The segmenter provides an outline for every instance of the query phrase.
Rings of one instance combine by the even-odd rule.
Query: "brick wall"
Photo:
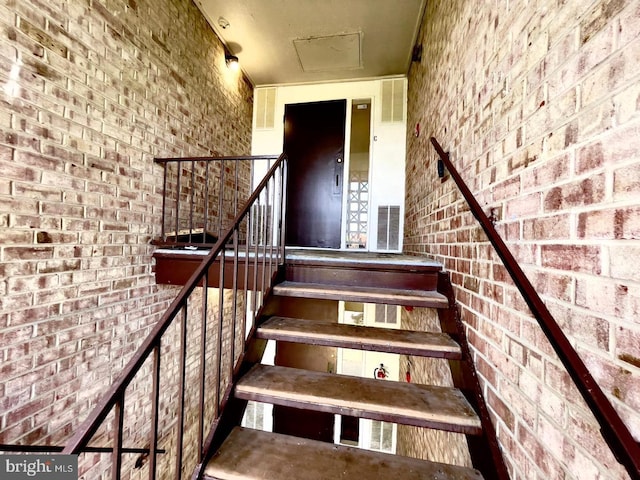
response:
[[[421,62],[412,64],[409,75],[409,132],[420,121],[423,136],[408,136],[406,223],[405,251],[441,260],[451,274],[494,423],[513,479],[599,478],[614,479],[627,478],[599,434],[597,424],[524,303],[451,180],[441,183],[436,176],[436,156],[428,137],[436,136],[482,205],[498,214],[498,230],[593,374],[635,436],[640,441],[640,270],[637,266],[640,245],[640,1],[593,0],[471,2],[456,0],[429,2],[419,38],[424,50]]]
[[[63,2],[20,0],[0,4],[0,242],[0,443],[62,444],[86,415],[175,296],[175,289],[155,286],[149,241],[160,233],[162,168],[153,164],[153,157],[247,154],[250,147],[252,87],[244,77],[231,76],[225,67],[223,47],[191,0],[70,0]],[[89,478],[100,478],[96,470]]]
[[[465,436],[462,434],[399,424],[397,428],[397,454],[422,459],[468,467],[472,466]],[[402,355],[400,359],[400,376],[404,378],[404,373],[409,372],[411,382],[417,384],[453,387],[453,381],[448,361],[443,359],[430,358]],[[436,332],[442,331],[436,309],[416,308],[409,310],[402,308],[401,324],[403,329]]]

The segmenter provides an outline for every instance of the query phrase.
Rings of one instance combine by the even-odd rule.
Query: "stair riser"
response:
[[[364,269],[349,267],[332,267],[317,265],[287,265],[285,275],[287,281],[325,284],[330,285],[344,285],[348,286],[355,285],[378,288],[393,288],[413,290],[435,290],[437,285],[437,272],[418,272],[407,269],[402,270],[396,269]]]

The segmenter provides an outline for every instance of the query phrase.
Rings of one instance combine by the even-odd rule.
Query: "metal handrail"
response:
[[[470,207],[472,213],[480,224],[524,299],[579,391],[600,425],[601,433],[618,461],[625,467],[631,478],[640,480],[640,443],[636,442],[632,435],[609,400],[590,373],[585,365],[519,265],[470,190],[454,166],[449,157],[435,138],[431,136],[431,141],[436,151]]]
[[[265,172],[272,163],[277,160],[279,156],[257,156],[186,157],[170,158],[155,158],[154,162],[164,167],[162,202],[161,238],[152,240],[153,245],[172,248],[188,246],[202,248],[212,248],[231,222],[235,218],[242,203],[241,195],[249,196],[249,186],[240,184],[246,179],[241,172],[243,163],[249,164],[254,178],[256,167],[263,162]],[[224,199],[225,195],[232,195],[231,201],[225,204]]]
[[[252,294],[252,322],[260,307],[259,303],[270,289],[278,269],[284,262],[284,216],[286,208],[285,190],[287,163],[283,153],[277,159],[236,216],[233,224],[218,241],[194,272],[169,307],[120,374],[64,448],[63,454],[77,454],[89,450],[88,444],[111,411],[115,409],[112,469],[114,479],[120,478],[121,456],[127,450],[122,445],[125,405],[125,391],[149,358],[153,361],[153,376],[151,424],[148,450],[157,453],[160,435],[159,426],[161,340],[168,328],[178,319],[180,325],[181,349],[180,354],[177,450],[175,478],[180,478],[183,451],[182,438],[184,423],[185,381],[188,301],[197,286],[209,286],[209,271],[217,260],[220,265],[216,364],[213,368],[216,374],[214,420],[220,417],[222,408],[220,391],[224,374],[231,382],[236,365],[242,360],[242,351],[237,359],[232,346],[228,372],[222,372],[222,343],[225,276],[230,263],[232,273],[231,344],[235,346],[237,339],[241,338],[243,352],[245,347],[246,311],[239,312],[236,298],[241,290]],[[203,302],[200,347],[199,395],[200,423],[198,430],[197,461],[201,460],[204,435],[203,415],[204,405],[206,365],[204,357],[207,346],[207,288],[203,288]],[[149,455],[149,478],[155,478],[156,470],[156,453]],[[259,215],[259,225],[252,225],[256,208],[268,211],[268,215]],[[240,238],[243,234],[247,239],[244,252],[240,252]],[[227,246],[232,244],[233,260],[225,260],[228,256]],[[249,281],[249,272],[252,268],[253,280]],[[252,242],[248,237],[253,233]]]

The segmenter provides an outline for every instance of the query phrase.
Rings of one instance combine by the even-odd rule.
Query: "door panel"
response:
[[[344,152],[346,109],[346,100],[285,105],[285,123],[284,150],[289,159],[287,201],[286,244],[294,246],[333,248],[340,248],[341,242],[343,177],[344,173]]]

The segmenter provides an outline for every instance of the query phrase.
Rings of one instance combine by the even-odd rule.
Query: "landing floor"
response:
[[[440,263],[426,257],[406,255],[401,253],[390,253],[368,252],[352,250],[307,249],[291,247],[286,247],[286,258],[288,262],[299,263],[313,262],[348,263],[358,263],[380,265],[397,265],[442,268]],[[203,257],[209,253],[210,249],[179,249],[159,248],[153,253],[157,256],[175,256],[182,255],[186,256]],[[242,259],[245,255],[245,249],[241,246],[238,253]],[[253,257],[255,252],[250,251],[248,256]]]
[[[305,249],[291,247],[287,247],[286,252],[287,262],[323,261],[335,263],[358,263],[388,265],[400,265],[441,268],[442,264],[426,257],[406,255],[401,253],[389,253],[369,252],[354,250]]]

